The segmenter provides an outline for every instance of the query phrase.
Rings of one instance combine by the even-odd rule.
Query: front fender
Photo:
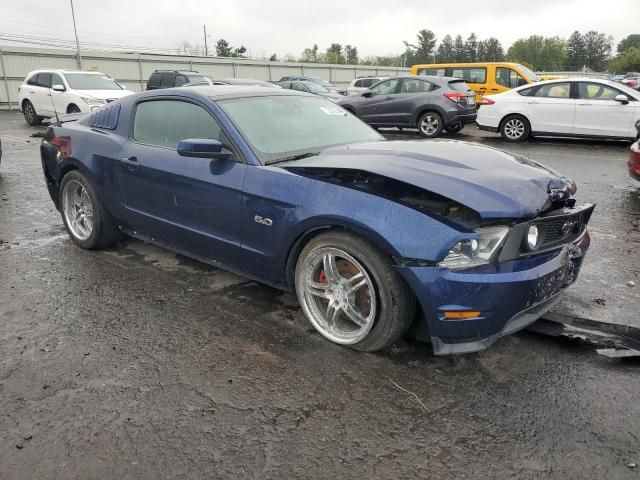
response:
[[[249,257],[248,272],[258,276],[268,275],[275,283],[285,283],[285,272],[288,258],[297,242],[309,232],[322,228],[338,227],[353,231],[370,240],[375,246],[388,255],[434,261],[444,258],[452,246],[461,240],[475,237],[474,233],[452,224],[446,224],[438,219],[388,199],[358,190],[299,175],[277,167],[256,167],[248,169],[245,181],[245,204],[243,208],[243,248]],[[272,224],[267,226],[255,218],[271,220]]]

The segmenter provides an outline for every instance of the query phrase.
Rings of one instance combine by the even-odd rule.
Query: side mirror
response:
[[[629,99],[626,95],[622,94],[619,94],[614,97],[614,100],[623,104],[627,104],[629,103]]]
[[[368,90],[362,93],[361,96],[367,98],[371,97],[373,94],[373,92]]]
[[[211,159],[226,160],[230,158],[233,154],[230,150],[223,145],[220,141],[211,139],[187,139],[182,141],[178,144],[177,151],[180,156]]]
[[[66,91],[65,87],[63,85],[59,84],[56,84],[52,86],[52,90],[58,92],[62,92]]]

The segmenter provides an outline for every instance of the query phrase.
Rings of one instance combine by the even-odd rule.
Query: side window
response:
[[[296,82],[294,82],[291,87],[292,90],[307,92],[308,91],[304,85],[300,83]]]
[[[419,93],[424,91],[423,86],[423,81],[416,79],[404,79],[401,86],[400,93],[407,94]]]
[[[371,91],[377,94],[391,94],[395,93],[396,87],[399,79],[391,79],[379,83],[371,88]]]
[[[605,85],[594,83],[586,83],[582,82],[578,84],[579,99],[596,100],[614,100],[617,95],[621,94],[621,92],[611,87]]]
[[[34,74],[27,80],[27,84],[30,85],[34,86],[37,85],[37,80],[38,74]]]
[[[514,88],[518,86],[526,84],[526,80],[516,72],[510,68],[498,67],[496,69],[496,82],[500,85],[509,88]]]
[[[177,75],[176,78],[175,82],[175,86],[178,87],[183,85],[187,83],[188,81],[186,77],[182,75]]]
[[[440,77],[445,76],[446,70],[447,69],[441,68],[424,68],[418,70],[418,75],[429,76],[438,76]]]
[[[533,86],[535,87],[531,87],[524,89],[518,91],[518,94],[522,96],[534,96],[537,91],[539,87],[537,86]]]
[[[468,83],[480,83],[478,84],[486,83],[486,68],[482,67],[457,67],[451,69],[450,68],[451,72],[448,76],[465,80]]]
[[[38,74],[36,86],[43,87],[49,88],[51,85],[51,73],[40,73],[41,74]]]
[[[161,82],[162,74],[160,73],[153,73],[150,77],[148,83],[149,86],[155,87],[159,87]]]
[[[559,98],[570,98],[570,82],[563,82],[561,83],[556,83],[548,84],[540,86],[535,94],[536,97]]]
[[[162,88],[170,88],[175,86],[176,75],[173,73],[163,73],[162,78],[160,86]]]
[[[356,80],[353,86],[356,88],[360,88],[364,87],[364,80]]]
[[[63,86],[65,85],[63,81],[61,76],[55,73],[53,73],[51,77],[51,86],[57,85],[61,85]]]
[[[181,140],[192,138],[197,139],[216,139],[224,142],[225,138],[218,122],[204,109],[196,104],[175,100],[157,100],[138,103],[135,110],[132,137],[136,142],[156,146],[175,149]]]

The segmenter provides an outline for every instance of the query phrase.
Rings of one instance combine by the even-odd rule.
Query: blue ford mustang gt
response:
[[[575,281],[590,240],[586,227],[594,205],[576,205],[574,182],[524,157],[480,145],[454,141],[387,141],[360,120],[326,99],[290,90],[268,90],[252,87],[216,86],[152,91],[123,98],[92,113],[63,116],[50,126],[41,147],[42,167],[51,196],[73,241],[85,250],[109,246],[126,234],[274,286],[295,290],[304,313],[313,326],[328,340],[368,352],[388,347],[414,324],[417,336],[430,340],[437,355],[484,350],[498,338],[529,325],[555,304],[563,290]]]

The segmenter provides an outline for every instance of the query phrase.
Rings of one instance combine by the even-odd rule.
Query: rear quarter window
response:
[[[518,91],[518,94],[522,96],[534,96],[536,92],[539,87],[537,86],[533,86],[535,87],[531,87],[523,89]]]
[[[160,83],[162,75],[161,73],[153,73],[150,77],[148,81],[148,85],[156,87],[160,85]]]
[[[26,83],[29,85],[37,85],[37,80],[38,74],[35,74],[30,77],[29,78]]]

